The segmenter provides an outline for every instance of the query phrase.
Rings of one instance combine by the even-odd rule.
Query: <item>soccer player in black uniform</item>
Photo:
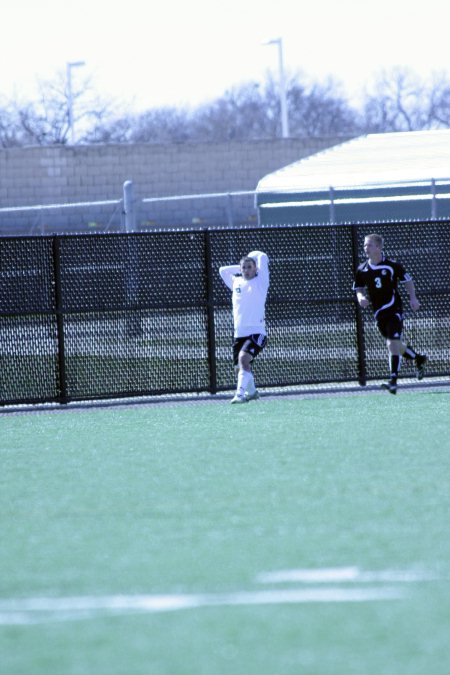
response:
[[[419,309],[420,303],[416,297],[414,283],[410,274],[406,272],[402,264],[386,258],[383,252],[383,238],[377,234],[370,234],[364,238],[364,250],[367,260],[357,268],[353,287],[356,292],[359,305],[364,309],[371,304],[379,332],[386,340],[389,354],[390,374],[390,380],[381,386],[393,394],[397,394],[397,380],[401,364],[402,357],[415,361],[417,379],[421,380],[424,374],[427,357],[417,352],[409,345],[405,345],[402,340],[403,324],[403,314],[402,301],[398,289],[398,282],[403,283],[409,295],[410,305],[414,313]]]

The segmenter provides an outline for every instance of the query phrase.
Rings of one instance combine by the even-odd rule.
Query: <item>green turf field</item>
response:
[[[298,399],[268,397],[241,407],[223,401],[1,415],[0,492],[1,522],[0,561],[0,668],[2,675],[449,675],[450,669],[450,390],[436,392],[402,391],[395,397],[379,393]]]

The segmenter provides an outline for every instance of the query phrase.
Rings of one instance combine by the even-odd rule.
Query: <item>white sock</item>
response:
[[[249,379],[252,375],[249,371],[246,371],[241,369],[238,374],[237,391],[236,393],[240,396],[244,396],[246,390],[247,390]]]
[[[250,372],[249,374],[250,376],[247,384],[247,388],[246,391],[251,395],[255,393],[256,389],[253,373]]]

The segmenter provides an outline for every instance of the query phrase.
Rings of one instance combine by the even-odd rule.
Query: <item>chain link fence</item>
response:
[[[0,404],[59,402],[194,392],[216,392],[234,389],[235,383],[231,354],[232,334],[231,294],[218,275],[219,266],[238,262],[249,250],[260,249],[269,254],[271,280],[267,305],[268,346],[254,363],[258,387],[304,385],[320,383],[365,382],[386,376],[387,352],[369,311],[359,310],[352,289],[354,268],[362,258],[363,236],[375,230],[385,237],[387,256],[401,260],[414,277],[422,309],[414,316],[408,316],[405,326],[416,348],[429,355],[428,376],[444,376],[450,372],[450,222],[438,221],[367,225],[275,226],[134,233],[0,238],[0,355],[1,361]],[[401,370],[404,377],[413,375],[412,366],[406,363]]]

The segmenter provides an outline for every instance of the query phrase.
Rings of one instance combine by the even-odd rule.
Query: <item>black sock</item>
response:
[[[416,358],[418,354],[415,351],[409,344],[408,346],[407,344],[406,349],[403,355],[406,359],[408,359],[412,360]]]

